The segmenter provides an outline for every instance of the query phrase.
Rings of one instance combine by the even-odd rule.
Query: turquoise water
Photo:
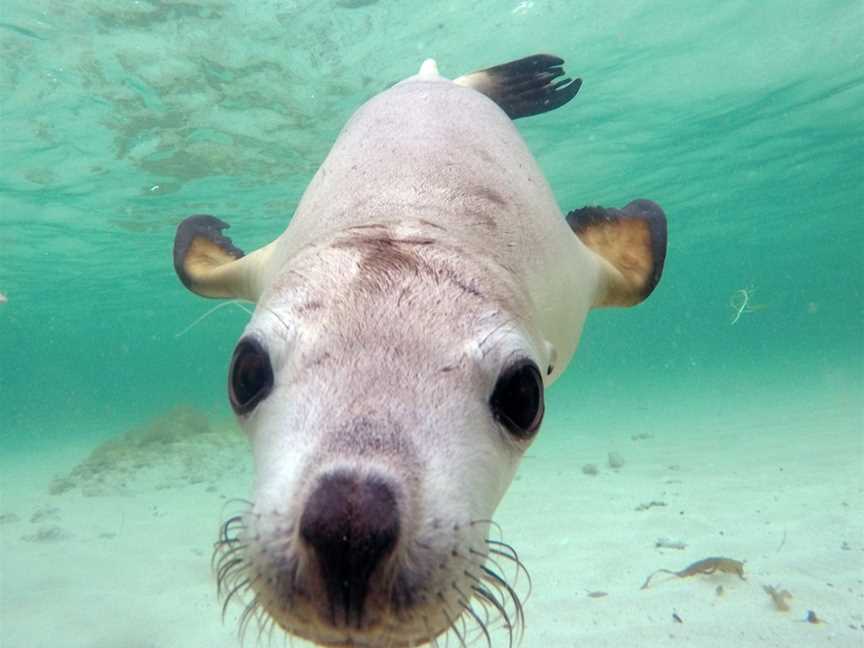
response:
[[[543,50],[557,54],[584,84],[575,101],[556,112],[518,122],[565,211],[587,204],[621,205],[638,196],[661,203],[669,219],[669,249],[664,277],[651,299],[634,310],[592,313],[571,369],[548,393],[549,427],[575,420],[587,436],[598,421],[610,426],[649,410],[682,416],[696,403],[720,419],[745,409],[781,413],[803,404],[841,414],[860,435],[864,378],[864,11],[862,2],[601,2],[545,1],[411,2],[350,0],[257,2],[8,2],[0,12],[0,288],[9,301],[0,305],[0,435],[7,460],[39,461],[34,449],[109,437],[185,402],[220,419],[229,416],[224,381],[232,348],[248,316],[238,309],[224,308],[177,337],[212,305],[186,292],[174,276],[170,253],[176,224],[189,213],[212,213],[231,223],[234,242],[249,251],[281,234],[304,188],[347,118],[360,103],[433,57],[448,77]],[[733,324],[744,289],[750,302]]]

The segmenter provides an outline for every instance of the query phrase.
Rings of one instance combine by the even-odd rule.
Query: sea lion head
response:
[[[395,237],[383,227],[351,233],[326,246],[312,247],[301,254],[274,280],[236,346],[229,372],[229,398],[253,446],[256,474],[255,498],[247,512],[229,521],[220,546],[220,589],[229,596],[242,584],[255,594],[248,616],[258,608],[286,631],[328,646],[409,646],[434,639],[463,615],[484,627],[488,619],[503,615],[506,627],[517,628],[522,606],[506,575],[486,564],[490,552],[518,564],[515,552],[489,538],[491,517],[512,479],[521,456],[535,436],[543,416],[543,377],[551,352],[533,330],[517,282],[500,269],[485,268],[425,235]]]

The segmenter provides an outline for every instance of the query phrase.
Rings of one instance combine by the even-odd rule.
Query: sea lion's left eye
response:
[[[229,372],[229,397],[231,405],[237,415],[245,414],[253,410],[257,404],[269,394],[273,386],[273,373],[268,353],[258,341],[253,338],[246,338],[239,342],[233,355]]]
[[[521,439],[526,439],[532,436],[540,426],[544,414],[543,379],[537,366],[532,360],[524,359],[518,361],[504,370],[499,377],[490,400],[490,404],[494,417],[508,429],[510,433]]]

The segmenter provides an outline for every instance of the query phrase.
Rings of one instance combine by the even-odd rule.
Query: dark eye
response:
[[[258,341],[253,338],[247,338],[239,342],[234,352],[229,371],[228,387],[230,403],[236,414],[241,415],[250,412],[263,399],[270,393],[273,385],[273,374],[268,354]]]
[[[499,377],[490,400],[492,411],[496,419],[507,428],[510,433],[521,439],[526,439],[533,435],[539,427],[544,414],[543,383],[539,369],[534,362],[526,359],[518,361],[503,371]]]

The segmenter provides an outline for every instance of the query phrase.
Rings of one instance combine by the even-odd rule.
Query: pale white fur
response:
[[[244,334],[258,338],[269,353],[276,381],[272,393],[242,420],[253,445],[256,471],[254,502],[245,533],[255,592],[270,616],[286,629],[323,644],[412,645],[439,633],[460,610],[451,582],[471,592],[465,569],[479,573],[480,559],[469,559],[469,548],[484,553],[489,521],[510,483],[527,444],[513,438],[491,415],[488,400],[500,371],[515,358],[530,358],[541,368],[549,385],[561,374],[574,352],[587,313],[600,289],[602,264],[570,231],[544,177],[509,118],[485,96],[440,77],[434,62],[426,62],[419,73],[369,101],[354,114],[308,187],[286,232],[248,263],[247,293],[257,298],[257,309]],[[323,623],[314,574],[297,548],[296,522],[315,479],[339,467],[382,475],[398,486],[403,533],[398,549],[398,569],[428,601],[398,613],[387,609],[387,595],[370,596],[367,628],[334,630]],[[354,240],[368,231],[397,240],[434,239],[435,244],[411,249],[429,267],[455,269],[455,279],[409,271],[364,278],[364,264],[375,263]],[[282,561],[294,564],[295,578],[305,592],[285,605],[265,577]],[[358,421],[368,422],[384,452],[367,452],[368,439],[356,438]],[[441,575],[433,567],[443,563],[447,567]]]

